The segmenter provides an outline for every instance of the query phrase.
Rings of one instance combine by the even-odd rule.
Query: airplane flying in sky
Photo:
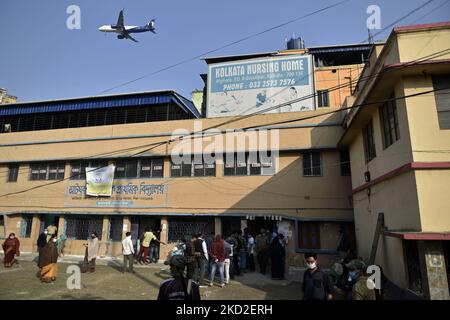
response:
[[[102,32],[111,32],[118,33],[117,38],[120,39],[125,39],[123,38],[129,39],[135,42],[139,42],[131,36],[130,33],[139,33],[146,32],[150,31],[156,34],[155,29],[155,21],[153,18],[146,26],[128,26],[124,25],[124,17],[123,13],[124,9],[122,9],[119,14],[118,20],[116,25],[107,25],[101,26],[98,30]]]

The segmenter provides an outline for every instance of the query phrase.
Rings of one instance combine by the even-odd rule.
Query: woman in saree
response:
[[[57,264],[58,253],[56,245],[56,239],[57,241],[56,235],[52,235],[50,240],[47,244],[42,253],[39,263],[40,263],[39,267],[41,268],[41,281],[44,282],[49,283],[56,280],[57,275],[58,271]]]
[[[19,252],[20,245],[20,241],[16,238],[14,233],[10,233],[9,237],[6,239],[2,246],[4,251],[4,264],[5,268],[8,268],[13,266],[13,265],[16,261],[15,256],[20,256],[20,250]]]

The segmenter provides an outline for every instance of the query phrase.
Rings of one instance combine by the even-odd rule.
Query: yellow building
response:
[[[358,253],[366,260],[380,265],[385,275],[398,286],[428,299],[449,299],[450,215],[450,106],[449,102],[450,84],[450,22],[395,28],[386,43],[375,45],[364,69],[352,100],[354,108],[347,114],[344,123],[345,131],[338,145],[344,148],[349,148],[351,164],[353,202]],[[384,218],[381,235],[377,243],[377,222],[379,217]]]
[[[100,255],[105,256],[120,256],[121,240],[126,232],[131,231],[135,241],[147,226],[160,231],[160,238],[170,244],[161,246],[160,259],[164,259],[175,242],[198,231],[223,234],[246,228],[255,236],[261,228],[283,232],[288,238],[286,268],[293,272],[304,265],[303,252],[314,250],[318,253],[324,266],[328,266],[339,257],[340,227],[346,229],[351,243],[354,234],[350,176],[347,153],[338,149],[337,144],[343,132],[340,113],[328,113],[339,109],[346,95],[350,95],[350,86],[327,92],[329,88],[358,78],[371,45],[311,48],[315,63],[312,90],[322,90],[320,103],[315,98],[316,110],[255,115],[248,117],[232,117],[202,118],[192,103],[173,91],[151,92],[15,104],[0,108],[0,127],[8,124],[11,130],[0,134],[0,171],[4,180],[0,187],[0,213],[3,237],[14,231],[21,241],[23,251],[35,252],[37,236],[48,225],[58,226],[58,233],[67,235],[65,254],[84,254],[82,245],[91,231],[97,231],[101,240]],[[223,153],[238,152],[248,153],[245,160],[235,159],[231,165],[220,159],[209,165],[202,162],[174,164],[170,154],[182,144],[174,133],[182,129],[188,134],[212,127],[220,129],[217,135],[224,142],[228,129],[236,130],[237,139],[244,138],[244,143],[237,151],[224,146]],[[116,167],[112,198],[86,196],[84,171],[86,167],[105,166],[112,163]],[[257,132],[268,132],[269,141],[279,151],[266,161],[248,156],[256,151],[250,141]],[[333,55],[340,56],[347,49],[348,57],[341,65],[332,65]],[[193,139],[192,144],[209,145],[211,137]],[[265,54],[284,56],[298,52],[285,52]],[[194,149],[188,155],[203,155]]]

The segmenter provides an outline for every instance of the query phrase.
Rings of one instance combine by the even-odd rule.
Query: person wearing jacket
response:
[[[214,240],[211,246],[210,253],[212,266],[211,271],[210,286],[213,286],[214,279],[217,267],[219,269],[221,284],[222,289],[224,285],[224,262],[226,258],[226,253],[224,240],[223,240],[221,235],[216,235]]]

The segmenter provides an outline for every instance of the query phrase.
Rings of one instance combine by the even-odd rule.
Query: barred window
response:
[[[258,153],[250,153],[248,156],[249,169],[250,175],[261,175],[261,165],[260,158]]]
[[[316,152],[312,152],[308,153],[304,153],[303,156],[303,176],[320,176],[322,175],[321,164],[321,157],[320,153]]]
[[[188,159],[182,160],[182,162],[176,164],[172,162],[171,165],[171,177],[191,177],[192,175],[192,159],[190,158]]]
[[[70,179],[73,180],[85,180],[86,178],[86,167],[95,168],[104,167],[108,166],[108,161],[106,160],[93,160],[89,161],[85,160],[79,160],[81,161],[77,161],[71,162],[71,172]]]
[[[49,165],[48,174],[48,180],[60,180],[64,179],[65,167],[65,163],[63,162],[58,162],[54,163],[50,163]]]
[[[171,166],[171,177],[181,177],[181,172],[182,168],[181,164],[176,164],[172,163]]]
[[[72,162],[71,165],[71,169],[70,180],[85,180],[86,178],[86,162],[82,161],[78,161],[76,162]]]
[[[66,216],[67,225],[66,226],[66,234],[68,238],[76,240],[87,240],[92,232],[97,232],[99,240],[102,236],[103,218],[102,216]]]
[[[123,222],[123,217],[121,216],[112,216],[111,218],[110,216],[109,227],[109,238],[108,240],[116,241],[120,241],[122,240]]]
[[[399,126],[397,113],[397,109],[396,105],[395,100],[393,100],[386,103],[380,107],[380,111],[381,127],[383,131],[382,133],[384,149],[388,147],[398,140],[399,140]],[[393,95],[391,98],[394,99]]]
[[[191,235],[200,232],[207,234],[214,232],[214,218],[198,218],[194,219],[190,218],[170,218],[168,224],[168,238],[169,242],[175,242],[186,238],[190,239]]]
[[[275,165],[273,157],[269,151],[266,156],[264,153],[257,152],[252,153],[235,153],[234,155],[228,154],[225,156],[224,163],[224,176],[235,176],[258,175],[271,175],[275,174]]]
[[[216,176],[216,166],[215,162],[213,163],[206,163],[204,158],[198,159],[194,156],[190,157],[192,158],[182,160],[181,164],[177,164],[171,163],[171,177],[189,177],[196,176],[194,177],[211,176]]]
[[[10,164],[8,167],[8,178],[7,182],[17,182],[18,177],[19,169],[20,168],[18,164]]]
[[[142,178],[159,178],[163,177],[164,159],[160,158],[150,159],[141,159],[139,162],[139,177]]]
[[[24,214],[22,215],[21,230],[21,237],[24,238],[28,238],[31,236],[32,224],[33,216],[28,214]]]
[[[30,165],[30,180],[60,180],[64,179],[65,167],[65,162],[52,162],[50,163],[34,163]]]
[[[117,160],[116,163],[116,170],[114,178],[117,179],[130,179],[137,178],[138,174],[138,160],[136,159],[131,159],[129,160]]]

